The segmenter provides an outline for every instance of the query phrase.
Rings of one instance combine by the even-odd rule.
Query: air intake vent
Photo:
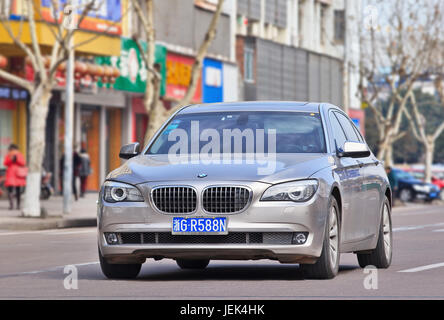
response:
[[[233,213],[241,211],[246,207],[249,201],[250,197],[250,192],[247,188],[239,187],[210,187],[204,190],[203,197],[203,203],[202,203],[204,210],[210,213]]]
[[[194,189],[190,187],[157,187],[152,192],[152,198],[153,202],[157,209],[163,212],[168,213],[191,213],[196,210],[197,202],[197,197],[196,193]]]
[[[292,240],[296,233],[290,232],[265,233],[255,232],[249,233],[239,232],[235,232],[224,235],[173,235],[168,232],[161,232],[157,233],[149,232],[123,232],[121,233],[117,233],[118,243],[122,245],[141,244],[260,244],[283,245],[288,245],[295,244]],[[302,232],[307,238],[309,233]],[[114,243],[108,243],[109,244],[116,244]]]

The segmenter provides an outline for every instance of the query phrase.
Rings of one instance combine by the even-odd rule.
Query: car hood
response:
[[[277,154],[275,159],[259,160],[251,160],[250,163],[246,163],[245,157],[238,156],[234,156],[229,164],[216,163],[206,164],[202,161],[196,161],[193,164],[189,157],[181,159],[187,163],[171,163],[168,158],[168,155],[141,155],[129,160],[120,167],[109,174],[106,179],[124,182],[134,184],[157,181],[193,181],[202,179],[198,175],[205,175],[204,179],[211,181],[257,181],[267,183],[277,183],[292,180],[308,178],[316,172],[333,164],[332,157],[325,154]],[[237,160],[240,164],[233,163]]]

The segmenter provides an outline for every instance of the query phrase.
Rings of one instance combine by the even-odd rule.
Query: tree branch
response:
[[[2,78],[28,90],[30,94],[32,94],[34,90],[32,84],[28,81],[22,78],[8,72],[1,69],[0,70],[0,78]]]
[[[34,69],[39,73],[39,75],[42,81],[45,81],[47,76],[45,70],[43,59],[40,48],[37,35],[36,32],[36,27],[34,15],[34,4],[33,0],[27,0],[28,16],[28,21],[29,27],[32,43],[33,51],[35,56],[38,69]]]

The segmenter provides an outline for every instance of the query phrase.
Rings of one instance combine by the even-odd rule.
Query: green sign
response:
[[[144,93],[146,88],[147,70],[146,66],[142,58],[136,42],[131,39],[121,37],[121,57],[96,57],[96,63],[100,65],[109,65],[118,68],[120,71],[120,76],[116,78],[114,84],[98,82],[98,87],[111,87],[117,90]],[[162,97],[165,93],[165,89],[166,85],[165,81],[166,77],[166,59],[167,51],[166,47],[160,45],[156,45],[155,50],[155,62],[159,67],[162,79],[160,91]],[[147,49],[147,45],[145,41],[140,44],[145,52]]]

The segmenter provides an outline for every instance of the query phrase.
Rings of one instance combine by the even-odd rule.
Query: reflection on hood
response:
[[[260,159],[254,159],[254,155],[247,160],[246,154],[233,155],[228,162],[220,161],[217,163],[196,159],[189,155],[181,159],[180,163],[169,161],[168,155],[141,155],[129,160],[119,168],[113,171],[107,176],[107,180],[116,180],[127,183],[136,184],[153,181],[193,181],[199,179],[197,176],[203,173],[207,175],[206,179],[209,181],[228,181],[232,180],[241,181],[258,181],[268,183],[276,183],[291,180],[308,178],[317,171],[332,165],[328,160],[328,155],[324,154],[284,154],[280,153],[273,157],[269,156],[268,160]]]

